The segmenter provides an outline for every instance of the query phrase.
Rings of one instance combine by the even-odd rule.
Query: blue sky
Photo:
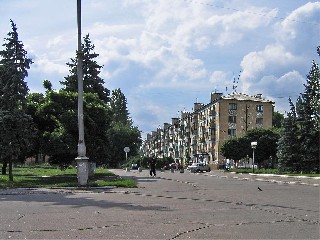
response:
[[[104,67],[100,76],[106,81],[105,86],[110,90],[121,88],[128,100],[128,108],[135,125],[145,134],[168,122],[174,117],[180,116],[180,111],[192,111],[193,102],[208,103],[212,91],[222,92],[227,94],[232,92],[233,78],[241,74],[236,91],[252,95],[260,93],[266,98],[275,101],[276,110],[282,112],[288,110],[288,97],[296,98],[304,89],[305,78],[311,67],[312,60],[320,61],[316,53],[316,46],[320,45],[320,1],[286,0],[231,0],[227,1],[217,0],[82,0],[82,35],[89,33],[92,41],[96,46],[95,51],[100,54],[97,62]],[[60,89],[59,81],[69,74],[66,62],[75,56],[77,43],[76,0],[0,0],[0,36],[2,43],[10,29],[10,18],[16,23],[20,39],[34,62],[29,72],[29,76],[26,80],[31,92],[43,92],[42,82],[46,79],[51,81],[54,89]]]

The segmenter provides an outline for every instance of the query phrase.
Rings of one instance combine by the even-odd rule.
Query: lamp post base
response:
[[[89,161],[88,163],[89,158],[85,157],[78,157],[75,159],[77,163],[77,173],[78,185],[80,186],[84,186],[88,184],[89,168]]]

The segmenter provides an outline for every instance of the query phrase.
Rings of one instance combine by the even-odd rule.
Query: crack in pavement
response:
[[[208,228],[215,227],[222,227],[227,225],[230,226],[239,226],[243,225],[260,224],[274,224],[283,223],[287,223],[296,222],[292,220],[283,219],[285,220],[263,221],[265,222],[260,221],[242,222],[237,223],[219,224],[220,223],[213,224],[205,223],[204,222],[205,226],[200,226],[200,227],[178,233],[173,237],[168,240],[172,240],[180,238],[180,237],[189,233],[200,231]]]
[[[126,191],[125,193],[121,192],[117,193],[124,194],[132,194],[138,196],[146,197],[163,198],[179,200],[196,201],[205,202],[209,202],[227,204],[242,206],[247,207],[254,208],[258,210],[267,212],[278,215],[285,216],[300,222],[307,222],[311,224],[320,224],[319,220],[316,220],[306,219],[302,217],[298,217],[291,214],[273,210],[266,207],[276,207],[282,209],[291,209],[304,211],[315,212],[315,211],[289,207],[284,206],[270,205],[265,204],[247,203],[231,201],[223,200],[204,199],[198,198],[194,198],[178,197],[159,195],[145,194],[138,192],[130,192]]]
[[[91,230],[95,230],[104,229],[112,227],[117,227],[124,226],[124,224],[115,224],[111,225],[100,226],[88,227],[79,228],[67,229],[34,229],[25,231],[19,230],[0,230],[0,232],[15,233],[32,232],[56,232],[73,231],[80,231]]]

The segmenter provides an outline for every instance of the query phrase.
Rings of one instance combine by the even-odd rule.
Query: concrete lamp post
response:
[[[253,150],[252,166],[252,171],[254,174],[254,161],[255,155],[254,155],[257,144],[257,142],[251,142],[251,147]]]
[[[77,173],[78,183],[80,186],[87,185],[88,181],[89,171],[89,166],[88,157],[86,157],[86,148],[84,140],[84,121],[83,116],[84,118],[83,111],[83,78],[82,59],[82,55],[81,32],[81,0],[77,0],[77,15],[78,37],[78,46],[77,59],[78,63],[77,67],[78,89],[78,128],[79,132],[78,147],[78,157],[76,158],[77,166]]]

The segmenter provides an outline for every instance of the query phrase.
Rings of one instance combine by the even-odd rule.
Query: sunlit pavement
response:
[[[130,189],[116,188],[99,188],[83,190],[75,189],[24,189],[0,190],[0,208],[1,212],[0,239],[7,239],[117,239],[319,239],[319,180],[312,179],[281,178],[277,176],[267,176],[241,175],[217,171],[196,174],[188,172],[157,172],[157,178],[150,177],[148,170],[138,171],[127,171],[118,169],[112,171],[120,176],[133,178],[138,181],[138,187]]]

